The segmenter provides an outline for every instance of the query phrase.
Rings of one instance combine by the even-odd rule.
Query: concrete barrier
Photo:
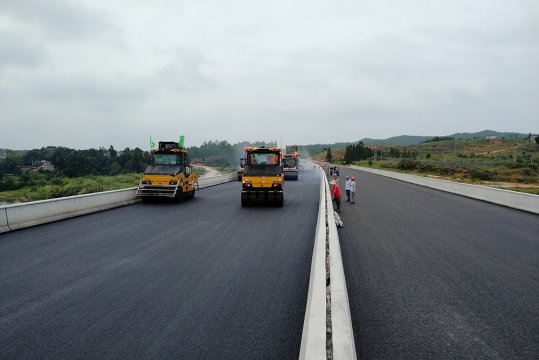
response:
[[[212,177],[199,178],[199,184],[200,188],[208,187],[221,184],[226,182],[237,181],[238,176],[236,175],[238,174],[226,174],[222,175],[219,175]]]
[[[445,180],[436,179],[414,175],[356,166],[350,166],[350,168],[391,178],[439,190],[456,194],[513,208],[537,214],[539,214],[539,195],[528,194],[514,191],[499,189],[478,185],[466,184]]]
[[[132,204],[141,201],[135,197],[136,187],[132,188],[108,191],[82,195],[59,198],[19,204],[7,205],[0,207],[0,233],[24,228],[64,219]],[[202,178],[199,181],[200,188],[210,187],[228,182],[237,180],[237,174],[228,174],[214,177]]]
[[[138,201],[135,197],[136,188],[125,189],[102,192],[83,195],[66,197],[12,205],[8,205],[4,208],[7,214],[8,225],[10,230],[15,230],[59,220],[117,207],[128,205]]]
[[[319,210],[312,259],[307,303],[304,322],[299,359],[326,360],[326,270],[325,266],[326,244],[326,216],[325,185],[322,179],[324,173],[321,173]]]
[[[308,295],[299,360],[324,359],[328,358],[327,326],[331,329],[331,345],[329,351],[333,360],[347,360],[356,359],[356,353],[343,265],[338,235],[333,213],[333,208],[328,181],[323,170],[319,168],[321,179],[319,212],[312,261]],[[327,324],[327,317],[328,307],[331,321]],[[329,269],[326,268],[327,255],[329,259]],[[329,293],[326,283],[329,274]],[[329,256],[326,251],[326,243],[329,248]]]
[[[337,229],[333,214],[334,210],[328,182],[324,173],[323,179],[325,183],[328,208],[328,232],[329,252],[331,299],[331,315],[332,329],[333,351],[333,359],[344,359],[348,360],[357,359],[356,355],[351,318],[349,302],[346,285],[341,251]]]
[[[7,213],[5,207],[1,207],[3,208],[0,208],[0,233],[10,231],[8,224],[7,217]]]

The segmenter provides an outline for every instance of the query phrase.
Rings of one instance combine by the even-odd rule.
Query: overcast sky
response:
[[[370,1],[354,0],[190,1],[168,0],[139,1],[127,0],[0,0],[0,148],[30,149],[50,145],[84,148],[104,146],[148,148],[149,136],[157,140],[174,140],[184,133],[187,146],[200,145],[204,140],[217,139],[234,143],[243,140],[276,140],[286,144],[328,143],[400,135],[447,135],[455,132],[489,130],[539,133],[539,2],[535,0],[386,0]]]

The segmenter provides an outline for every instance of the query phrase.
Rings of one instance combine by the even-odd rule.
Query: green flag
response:
[[[155,148],[155,144],[152,140],[151,136],[150,135],[150,146],[151,150],[153,148]]]
[[[185,147],[184,146],[184,135],[181,135],[179,139],[178,146],[181,148]]]

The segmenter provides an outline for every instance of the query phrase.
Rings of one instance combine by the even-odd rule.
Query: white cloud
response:
[[[210,139],[225,139],[232,142],[248,139],[275,140],[282,136],[284,142],[311,143],[358,140],[363,137],[386,137],[403,134],[445,135],[453,132],[492,129],[527,132],[537,131],[539,114],[539,47],[539,5],[533,1],[406,1],[276,1],[265,3],[235,0],[220,3],[211,1],[181,2],[170,0],[143,2],[98,0],[91,2],[61,0],[19,1],[0,0],[0,127],[0,147],[25,148],[50,145],[82,146],[146,146],[147,138],[171,139],[184,132],[190,145]]]

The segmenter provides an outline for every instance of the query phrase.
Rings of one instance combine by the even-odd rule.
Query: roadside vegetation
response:
[[[89,149],[81,150],[52,146],[29,150],[18,150],[0,149],[0,204],[4,203],[25,202],[125,188],[137,186],[144,170],[151,161],[150,152],[139,148],[116,150],[112,145],[108,148]],[[242,142],[234,144],[217,140],[203,143],[201,146],[188,148],[188,154],[194,165],[194,172],[201,176],[207,171],[196,164],[213,167],[223,174],[236,172],[240,156],[247,143],[253,146],[277,146],[272,142]]]
[[[141,178],[141,174],[135,173],[124,174],[112,176],[92,175],[71,178],[54,174],[50,172],[39,172],[35,173],[26,173],[20,176],[8,176],[4,184],[12,190],[0,191],[0,202],[11,203],[33,201],[76,195],[133,187],[137,186]]]
[[[517,191],[539,194],[539,145],[533,138],[519,139],[514,138],[478,139],[459,139],[443,137],[432,139],[417,145],[401,146],[365,146],[361,143],[350,145],[343,149],[336,149],[331,151],[332,162],[343,164],[351,164],[419,175],[436,177],[469,183],[480,184]],[[323,161],[328,161],[328,149],[316,155],[316,159]]]

